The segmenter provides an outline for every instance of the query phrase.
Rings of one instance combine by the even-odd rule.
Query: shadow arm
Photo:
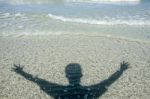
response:
[[[124,71],[127,70],[129,64],[126,62],[123,61],[121,64],[120,69],[115,72],[115,73],[114,73],[109,77],[108,78],[97,84],[93,85],[90,86],[90,88],[92,88],[93,90],[98,91],[101,90],[101,92],[104,92],[104,89],[106,91],[107,87],[109,87],[111,84],[113,84],[115,81],[120,78]],[[103,90],[103,91],[102,91]]]
[[[33,82],[37,84],[41,89],[42,90],[48,94],[49,95],[56,96],[57,94],[58,93],[62,93],[60,92],[58,91],[61,91],[64,87],[63,86],[53,83],[47,81],[43,79],[36,77],[35,78],[32,74],[26,73],[27,72],[23,71],[23,67],[19,66],[21,65],[16,66],[18,65],[14,65],[14,68],[12,68],[13,71],[22,76],[26,79]]]
[[[39,79],[36,77],[32,77],[34,76],[24,71],[23,70],[24,67],[19,66],[21,65],[15,65],[14,63],[14,68],[12,68],[12,72],[13,71],[22,76],[28,80],[33,81],[31,82],[35,82]]]
[[[121,64],[120,69],[118,70],[109,77],[107,77],[109,78],[97,84],[89,86],[90,90],[90,92],[92,92],[97,99],[99,97],[107,91],[107,87],[108,87],[116,81],[116,80],[120,78],[123,73],[128,67],[129,64],[128,63],[123,61]]]
[[[106,87],[108,87],[118,79],[120,78],[124,71],[128,69],[129,64],[128,63],[123,61],[121,64],[120,69],[118,70],[114,73],[107,79],[102,82],[101,84]]]

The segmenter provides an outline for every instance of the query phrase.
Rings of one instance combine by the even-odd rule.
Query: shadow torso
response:
[[[100,96],[106,91],[108,90],[103,86],[101,88],[91,87],[83,86],[80,85],[76,86],[68,86],[65,88],[56,90],[59,91],[55,93],[57,93],[55,97],[53,98],[58,99],[96,99]]]

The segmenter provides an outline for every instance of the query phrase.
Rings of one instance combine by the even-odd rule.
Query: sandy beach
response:
[[[9,37],[0,37],[0,99],[54,99],[41,90],[37,85],[32,82],[27,80],[23,77],[12,71],[11,70],[14,64],[19,64],[24,67],[24,71],[31,74],[39,77],[48,81],[62,85],[68,85],[68,81],[65,75],[65,68],[67,64],[72,63],[79,63],[82,67],[83,72],[83,76],[81,80],[81,85],[92,85],[100,82],[108,78],[112,74],[120,68],[120,63],[123,61],[129,62],[130,65],[128,69],[124,72],[122,76],[109,87],[107,92],[101,96],[101,99],[149,99],[150,95],[150,43],[147,42],[133,41],[123,39],[111,38],[107,37],[85,36],[79,35],[75,36],[67,35],[58,35],[56,36],[52,35],[47,36],[31,36]]]

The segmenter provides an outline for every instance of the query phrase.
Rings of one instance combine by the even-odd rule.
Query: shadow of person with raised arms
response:
[[[96,99],[101,96],[106,92],[108,87],[119,78],[128,67],[130,65],[126,62],[122,62],[119,70],[118,70],[107,79],[97,84],[89,86],[82,86],[80,83],[80,79],[82,76],[82,71],[81,66],[77,63],[71,63],[67,65],[65,70],[66,74],[67,79],[68,77],[69,85],[67,86],[65,86],[50,82],[40,78],[34,76],[28,73],[26,73],[20,65],[14,65],[14,68],[11,69],[16,72],[18,74],[22,76],[28,80],[33,82],[37,84],[40,88],[42,90],[49,95],[53,97],[55,98],[53,99]]]

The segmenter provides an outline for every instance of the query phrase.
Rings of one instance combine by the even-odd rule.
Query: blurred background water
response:
[[[117,37],[120,38],[133,39],[150,41],[150,4],[149,0],[0,0],[0,36],[9,36],[32,35],[51,35],[74,34],[81,34],[97,36]]]

